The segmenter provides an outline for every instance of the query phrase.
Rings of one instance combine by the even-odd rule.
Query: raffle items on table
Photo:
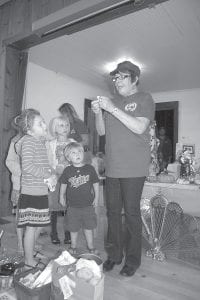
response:
[[[194,156],[187,150],[179,150],[177,153],[176,161],[175,162],[168,165],[167,171],[163,172],[159,173],[161,174],[156,173],[157,171],[156,166],[157,168],[157,161],[154,157],[151,162],[149,169],[149,174],[147,178],[147,181],[152,182],[171,183],[186,184],[195,184],[200,185],[200,158],[198,159],[194,158]]]
[[[147,178],[147,181],[152,182],[172,183],[176,181],[179,184],[189,184],[191,183],[196,184],[200,184],[200,159],[194,159],[194,153],[184,148],[182,144],[177,143],[176,148],[176,162],[168,165],[167,169],[160,173],[159,163],[158,156],[158,152],[159,140],[156,135],[156,122],[154,121],[150,127],[150,141],[151,157],[151,161],[149,166],[149,170]],[[172,172],[171,173],[170,168],[173,168]]]
[[[193,167],[194,160],[191,154],[186,150],[187,151],[181,151],[180,155],[179,153],[178,156],[178,160],[181,166],[180,171],[180,178],[185,178],[189,179],[189,178],[194,176],[194,165]]]
[[[181,184],[186,184],[193,183],[200,184],[200,168],[199,161],[196,159],[194,157],[188,150],[179,150],[177,154],[177,160],[180,164],[180,176],[177,182]]]
[[[155,130],[156,126],[156,122],[155,121],[151,124],[150,129],[150,142],[151,156],[151,160],[149,168],[149,175],[148,177],[149,181],[154,182],[156,181],[156,176],[159,172],[159,166],[158,157],[157,153],[159,144],[159,140],[156,136],[156,132]]]

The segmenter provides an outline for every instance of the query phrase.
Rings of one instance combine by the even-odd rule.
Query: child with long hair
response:
[[[38,111],[33,109],[26,109],[16,118],[16,122],[24,136],[16,143],[15,148],[21,159],[21,192],[18,205],[19,209],[18,216],[18,228],[25,228],[24,239],[25,264],[31,267],[35,267],[38,263],[34,258],[34,249],[35,241],[39,235],[42,228],[50,224],[50,219],[48,203],[48,187],[44,180],[52,178],[54,173],[49,163],[47,153],[46,144],[47,127],[42,117]]]
[[[60,112],[61,116],[65,117],[69,120],[70,124],[70,130],[69,137],[72,138],[78,142],[82,143],[84,147],[85,151],[88,150],[89,144],[88,146],[89,141],[88,130],[85,124],[79,117],[74,107],[70,103],[66,102],[61,105],[58,110]]]
[[[53,140],[49,141],[48,146],[48,152],[49,162],[51,166],[55,171],[58,179],[62,173],[64,169],[69,163],[64,155],[64,150],[67,144],[75,140],[69,138],[70,130],[70,126],[69,119],[66,117],[59,116],[54,118],[50,121],[49,128],[49,132],[54,138]],[[57,217],[59,211],[66,211],[66,207],[62,207],[59,203],[59,193],[60,185],[58,181],[55,191],[49,193],[49,205],[51,213],[51,240],[53,244],[60,244],[60,240],[58,236],[57,227]],[[70,244],[70,233],[66,230],[64,230],[65,236],[64,241],[65,244]]]

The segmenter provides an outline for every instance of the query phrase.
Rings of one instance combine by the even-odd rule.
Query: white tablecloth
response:
[[[191,184],[185,185],[169,183],[153,183],[145,182],[145,183],[142,196],[143,197],[150,199],[152,197],[156,195],[156,193],[160,192],[166,197],[168,201],[172,201],[178,203],[181,207],[185,213],[191,214],[191,215],[200,217],[200,186]]]

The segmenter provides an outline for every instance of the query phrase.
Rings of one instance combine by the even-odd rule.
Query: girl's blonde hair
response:
[[[63,122],[68,123],[70,124],[69,119],[65,117],[61,116],[57,116],[59,117],[55,117],[50,121],[49,126],[49,130],[50,134],[54,137],[58,136],[57,135],[56,129],[57,125]]]
[[[69,158],[69,156],[73,149],[82,149],[84,152],[84,148],[82,144],[77,142],[72,142],[68,144],[67,144],[64,150],[64,154],[67,160],[70,161]]]
[[[33,126],[34,120],[36,116],[40,116],[40,112],[34,109],[30,108],[31,109],[27,109],[23,110],[21,114],[15,117],[13,121],[13,125],[14,125],[19,129],[22,134],[27,134],[29,130],[31,130]]]

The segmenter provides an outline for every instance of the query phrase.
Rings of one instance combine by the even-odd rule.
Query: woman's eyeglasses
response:
[[[131,76],[129,75],[120,75],[112,77],[112,81],[115,82],[118,80],[122,81],[123,80]]]

